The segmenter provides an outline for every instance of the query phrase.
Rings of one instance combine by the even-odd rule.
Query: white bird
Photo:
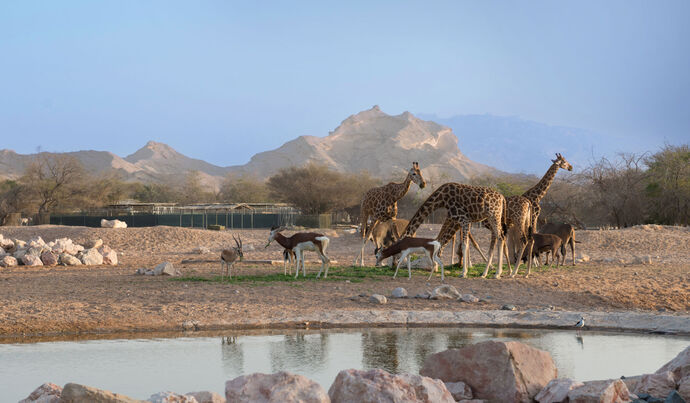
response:
[[[578,335],[580,331],[585,325],[585,322],[584,317],[581,316],[580,320],[574,325],[578,330]]]

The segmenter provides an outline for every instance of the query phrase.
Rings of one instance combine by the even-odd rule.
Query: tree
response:
[[[271,196],[278,200],[291,203],[301,210],[306,214],[316,214],[327,213],[353,206],[359,203],[363,193],[372,187],[376,186],[377,181],[365,173],[355,174],[346,174],[333,171],[326,166],[311,163],[303,167],[292,167],[283,169],[268,179],[267,184]]]
[[[679,146],[666,145],[663,149],[645,160],[648,167],[648,181],[645,191],[650,200],[651,207],[650,216],[657,222],[665,224],[688,225],[690,221],[690,148],[687,144]]]
[[[202,176],[200,171],[189,171],[185,177],[181,187],[180,186],[178,201],[185,204],[214,202],[216,198],[215,192],[203,183]]]
[[[27,208],[27,198],[23,196],[25,190],[17,181],[11,180],[6,180],[0,183],[0,225],[4,224],[9,214],[12,213],[21,212]]]
[[[234,175],[230,174],[224,180],[221,186],[219,194],[219,200],[230,203],[268,202],[272,201],[267,183],[251,177],[245,176],[238,177]]]
[[[85,174],[82,165],[76,158],[67,155],[40,153],[27,168],[21,182],[25,187],[27,196],[36,202],[38,209],[38,213],[45,213],[54,211],[74,198],[79,195],[85,193],[86,189],[83,185]]]

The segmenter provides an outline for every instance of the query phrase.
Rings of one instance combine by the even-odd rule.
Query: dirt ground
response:
[[[373,305],[365,298],[350,298],[359,294],[390,294],[395,287],[404,286],[412,296],[441,284],[439,275],[428,282],[424,273],[416,273],[412,279],[383,277],[366,279],[362,282],[328,281],[222,283],[218,282],[176,281],[168,277],[133,275],[139,267],[151,268],[164,261],[172,262],[184,275],[210,278],[220,273],[219,250],[233,244],[231,234],[242,235],[247,260],[282,259],[281,248],[274,243],[265,248],[268,230],[213,231],[167,227],[112,229],[53,226],[1,227],[0,232],[6,237],[26,240],[39,234],[46,242],[67,236],[78,242],[99,238],[118,252],[120,263],[117,267],[29,267],[0,268],[0,336],[145,330],[180,330],[185,321],[195,321],[200,324],[222,322],[230,324],[251,319],[283,318],[287,321],[299,315],[324,310],[467,310],[500,309],[503,304],[514,304],[518,310],[547,309],[574,311],[662,311],[666,314],[690,314],[690,228],[643,226],[620,230],[577,231],[576,255],[585,254],[592,260],[572,266],[568,251],[568,266],[533,272],[527,280],[522,273],[516,278],[493,279],[446,277],[446,282],[483,300],[478,303],[420,299],[390,299],[387,305]],[[359,235],[328,229],[325,234],[331,237],[328,255],[338,262],[332,266],[351,265],[359,246]],[[283,273],[282,265],[237,264],[234,273],[247,274]],[[417,236],[434,237],[439,229],[439,225],[423,225]],[[484,250],[488,249],[488,230],[473,230]],[[308,253],[308,271],[318,271],[315,254]],[[373,266],[373,245],[366,247],[366,263]],[[192,252],[198,246],[208,246],[213,252],[201,255]],[[632,262],[642,256],[650,256],[653,264],[645,265]],[[451,250],[447,247],[443,254],[444,263],[449,263]],[[473,262],[481,262],[478,253],[472,252]]]

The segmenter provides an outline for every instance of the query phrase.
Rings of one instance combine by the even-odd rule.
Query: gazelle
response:
[[[401,238],[404,231],[409,222],[408,220],[402,219],[395,219],[376,223],[371,232],[370,238],[373,242],[375,247],[374,255],[376,255],[379,250],[386,248],[390,246]],[[392,258],[390,266],[392,268],[396,258]]]
[[[231,278],[231,273],[230,269],[239,258],[240,262],[243,258],[242,243],[241,237],[237,238],[233,234],[233,238],[236,244],[236,246],[229,249],[223,249],[221,253],[221,282],[224,277],[224,269],[227,269],[228,276]]]
[[[306,270],[304,262],[304,251],[316,251],[322,262],[321,268],[316,278],[320,277],[325,268],[324,278],[327,278],[329,259],[325,253],[329,243],[329,238],[320,233],[297,233],[287,238],[279,233],[286,228],[283,227],[271,227],[266,249],[270,244],[274,240],[284,248],[294,252],[296,259],[296,273],[295,278],[298,278],[301,263],[304,277],[306,277]]]
[[[398,269],[407,256],[408,279],[411,279],[411,257],[407,255],[414,253],[422,253],[429,257],[434,265],[432,269],[428,281],[430,279],[440,263],[442,276],[442,281],[444,281],[444,267],[442,261],[438,255],[442,245],[434,239],[426,238],[405,237],[387,248],[378,251],[377,256],[377,266],[384,259],[395,255],[400,254],[399,260],[393,278],[397,277]]]

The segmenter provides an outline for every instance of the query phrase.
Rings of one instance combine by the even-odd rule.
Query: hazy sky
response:
[[[690,1],[522,1],[375,2],[91,1],[16,1],[0,2],[0,147],[23,153],[88,149],[109,150],[125,157],[150,139],[165,142],[188,155],[221,165],[244,164],[254,153],[274,148],[301,134],[324,136],[349,115],[378,104],[385,113],[432,113],[441,116],[481,113],[516,116],[549,124],[571,126],[658,142],[686,143],[690,138]]]

